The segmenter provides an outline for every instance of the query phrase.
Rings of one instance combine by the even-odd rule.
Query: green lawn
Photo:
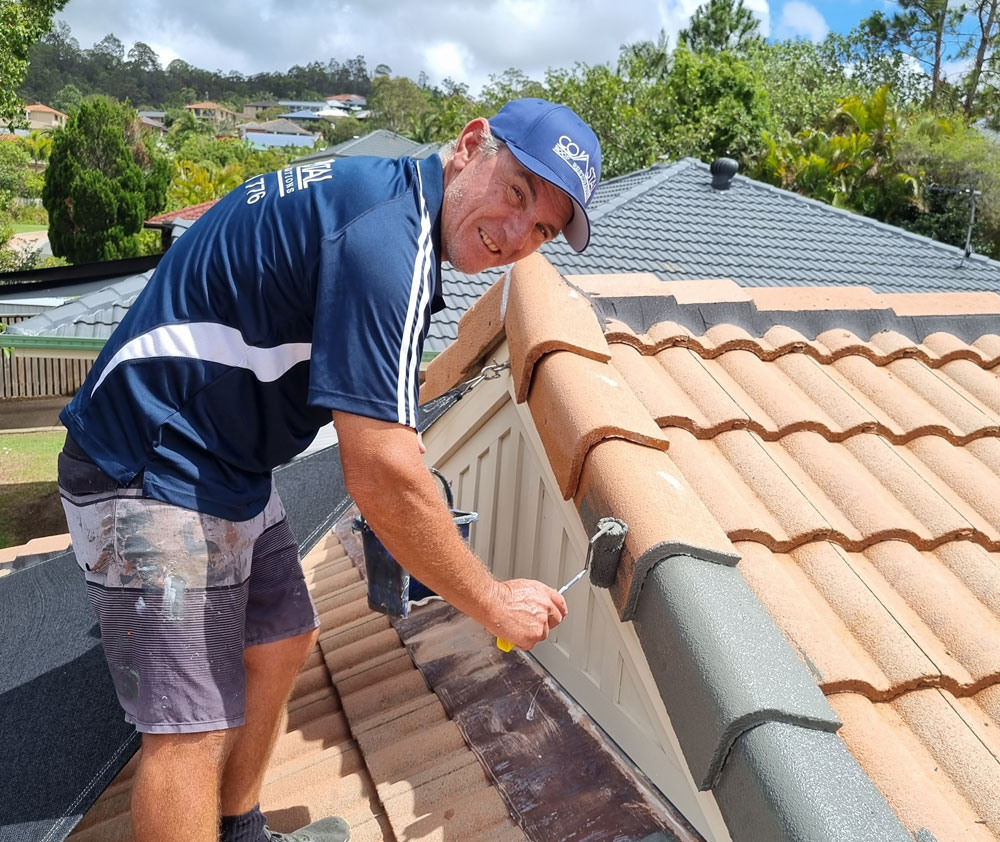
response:
[[[65,533],[67,529],[58,494],[56,482],[56,461],[65,437],[65,431],[9,434],[0,433],[0,548],[23,544],[32,538]]]
[[[15,234],[34,232],[43,232],[48,230],[48,227],[44,225],[33,224],[29,223],[14,223],[12,227]]]

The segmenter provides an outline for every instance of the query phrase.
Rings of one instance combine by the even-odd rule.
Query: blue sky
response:
[[[380,63],[388,64],[395,74],[416,78],[424,71],[433,85],[448,77],[468,83],[474,93],[494,75],[514,66],[533,78],[542,79],[547,68],[615,62],[622,44],[656,37],[662,28],[676,44],[676,33],[686,25],[700,0],[485,0],[472,3],[458,0],[233,0],[71,0],[57,18],[67,21],[82,48],[88,48],[111,31],[129,48],[136,41],[144,41],[158,53],[164,66],[177,57],[204,69],[241,72],[284,71],[294,64],[365,56],[370,70]],[[884,8],[887,0],[744,0],[761,19],[764,32],[772,37],[799,37],[819,40],[830,30],[846,32],[877,5]]]

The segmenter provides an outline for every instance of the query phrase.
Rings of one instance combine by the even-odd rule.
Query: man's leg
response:
[[[265,770],[284,717],[285,707],[299,670],[313,648],[319,632],[315,629],[296,636],[246,648],[244,655],[246,670],[246,717],[244,726],[239,729],[225,764],[221,782],[221,815],[234,816],[248,812],[258,804]]]
[[[142,752],[133,788],[132,803],[132,823],[135,842],[159,842],[180,838],[188,842],[217,842],[220,817],[218,793],[226,753],[240,729],[189,734],[144,734],[142,738]]]

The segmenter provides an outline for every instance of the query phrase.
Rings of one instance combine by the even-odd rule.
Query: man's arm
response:
[[[422,582],[495,635],[527,650],[543,639],[567,614],[566,602],[556,590],[536,580],[517,579],[499,583],[463,541],[429,471],[420,458],[417,433],[409,427],[334,410],[333,416],[339,440],[346,487],[373,530],[395,559]]]

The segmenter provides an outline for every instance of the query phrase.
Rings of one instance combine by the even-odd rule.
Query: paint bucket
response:
[[[353,520],[353,529],[361,533],[365,560],[366,576],[368,587],[368,604],[371,609],[391,616],[406,617],[411,604],[436,596],[434,592],[409,574],[392,556],[363,517],[361,514]],[[457,529],[464,540],[469,542],[471,524],[478,519],[478,513],[456,510],[450,483],[438,470],[431,468],[431,472],[442,482],[447,504]]]

